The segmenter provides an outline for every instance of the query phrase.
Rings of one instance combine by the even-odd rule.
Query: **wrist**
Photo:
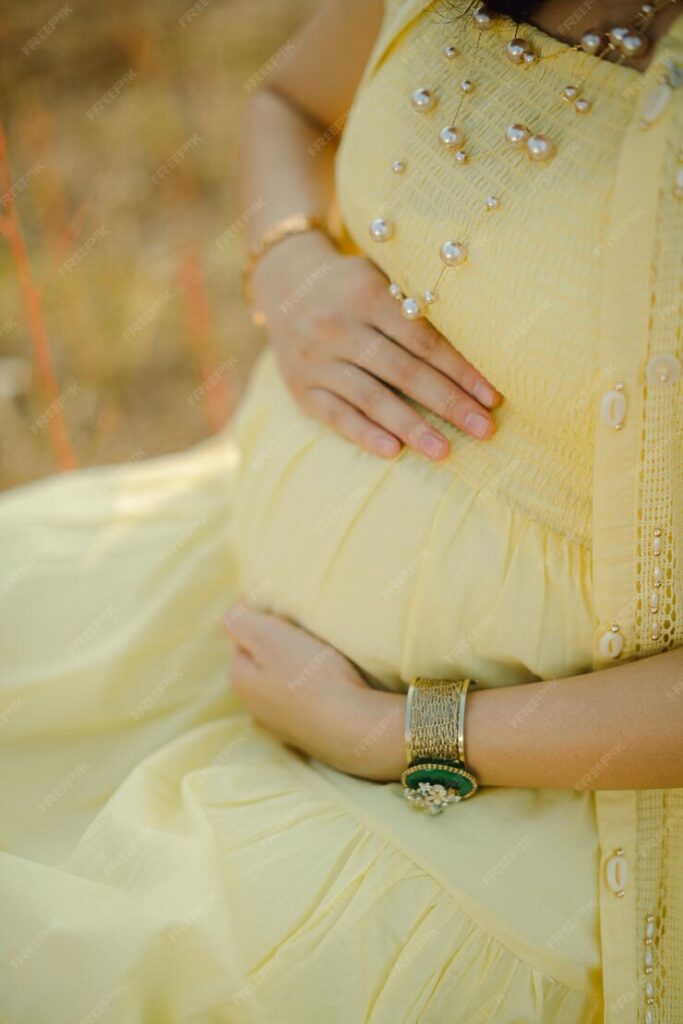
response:
[[[404,737],[406,695],[368,688],[357,693],[351,731],[348,743],[345,771],[350,774],[379,782],[389,782],[398,781],[406,765],[406,755]]]
[[[333,256],[339,255],[335,245],[322,228],[311,229],[284,237],[265,252],[259,259],[253,270],[251,277],[251,286],[252,294],[258,308],[267,311],[282,293],[288,295],[301,285],[314,270],[322,266]]]

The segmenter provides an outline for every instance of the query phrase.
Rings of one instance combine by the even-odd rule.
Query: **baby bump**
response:
[[[486,685],[502,685],[572,674],[590,670],[593,632],[589,550],[520,513],[496,489],[473,486],[457,475],[457,463],[434,463],[407,449],[392,462],[368,454],[299,410],[285,388],[269,351],[260,360],[233,427],[242,455],[233,538],[243,589],[258,607],[288,616],[344,652],[381,686],[402,687],[413,675],[470,675]]]

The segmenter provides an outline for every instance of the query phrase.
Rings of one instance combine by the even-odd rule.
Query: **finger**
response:
[[[274,617],[253,610],[245,603],[240,603],[229,610],[222,620],[223,627],[228,634],[238,645],[251,651],[262,645],[264,630],[263,620],[269,620]]]
[[[229,675],[230,686],[237,692],[241,694],[246,690],[252,688],[257,681],[262,670],[258,663],[254,660],[248,652],[240,648],[236,648],[231,657]]]
[[[354,362],[377,378],[390,384],[432,411],[475,438],[486,439],[495,431],[495,423],[490,413],[456,383],[439,371],[376,331],[366,333],[372,341],[362,346]]]
[[[369,419],[394,435],[410,447],[416,449],[435,461],[445,458],[450,453],[450,442],[438,429],[434,427],[402,398],[371,374],[356,366],[339,361],[327,370],[328,388],[358,409]]]
[[[398,438],[367,417],[363,413],[336,394],[321,387],[309,389],[306,393],[306,408],[344,437],[369,452],[386,458],[396,457],[402,447]]]
[[[414,321],[407,320],[402,314],[400,304],[385,291],[375,296],[370,323],[404,348],[453,380],[485,408],[492,408],[498,405],[502,399],[502,395],[480,371],[474,366],[439,332],[424,318]]]

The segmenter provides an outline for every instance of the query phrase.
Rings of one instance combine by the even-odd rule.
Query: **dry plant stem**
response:
[[[7,239],[20,284],[39,382],[47,405],[51,412],[48,422],[49,434],[59,470],[75,469],[76,462],[62,410],[59,401],[59,387],[54,368],[48,333],[44,318],[40,293],[34,279],[12,190],[12,180],[4,126],[0,118],[0,192],[4,198],[7,212],[0,223],[0,229]]]

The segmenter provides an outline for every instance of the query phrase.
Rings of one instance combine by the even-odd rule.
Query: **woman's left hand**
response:
[[[239,603],[224,617],[223,626],[235,645],[231,665],[231,685],[258,723],[284,742],[345,773],[381,781],[397,780],[405,765],[403,734],[404,696],[377,690],[369,686],[354,666],[335,649],[292,623],[276,616],[254,611]]]

